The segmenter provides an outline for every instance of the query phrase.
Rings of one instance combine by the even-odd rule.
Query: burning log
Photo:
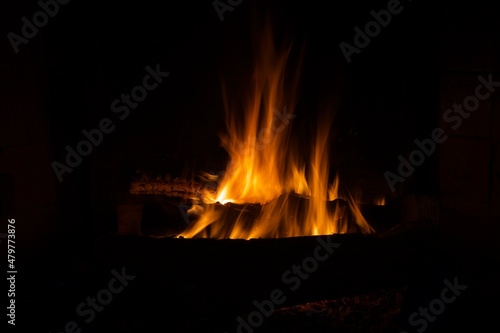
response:
[[[310,203],[307,197],[291,193],[281,196],[270,202],[263,205],[257,204],[241,204],[227,203],[223,205],[219,203],[199,207],[197,213],[187,214],[192,205],[178,197],[167,197],[171,200],[164,200],[164,196],[152,195],[145,198],[140,229],[142,234],[158,236],[175,236],[196,226],[200,216],[195,216],[206,209],[212,209],[218,213],[218,220],[206,226],[206,231],[194,237],[232,238],[231,233],[238,220],[238,227],[244,230],[252,230],[253,222],[259,217],[266,205],[284,206],[285,202],[295,207],[292,214],[285,217],[291,220],[304,221],[307,217],[307,207]],[[360,205],[361,213],[376,231],[383,233],[409,229],[416,226],[436,225],[439,217],[439,211],[436,207],[435,201],[430,198],[420,198],[412,196],[407,196],[390,202],[386,205]],[[338,215],[335,222],[340,229],[344,229],[348,233],[362,232],[356,224],[351,222],[356,219],[346,200],[340,199],[325,202],[329,213]],[[284,218],[279,221],[279,229],[275,232],[276,237],[290,237]],[[223,227],[227,231],[222,233]]]
[[[202,193],[206,189],[205,185],[199,182],[191,181],[181,178],[175,178],[174,180],[157,178],[157,179],[144,178],[142,179],[134,180],[130,183],[129,192],[130,194],[139,195],[149,194],[148,195],[158,194],[174,198],[178,198],[186,200],[193,198],[200,198]]]
[[[219,203],[208,205],[202,210],[202,216],[190,225],[181,235],[187,237],[222,238],[276,238],[312,234],[317,234],[315,223],[321,226],[323,230],[330,230],[330,233],[341,233],[364,232],[363,225],[358,219],[362,219],[361,213],[357,214],[354,207],[345,200],[337,199],[330,201],[324,200],[320,208],[316,212],[317,201],[305,196],[290,193],[280,195],[279,197],[264,204],[238,204],[228,203],[224,205]]]

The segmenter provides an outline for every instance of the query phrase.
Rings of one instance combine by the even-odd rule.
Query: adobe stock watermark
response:
[[[402,183],[412,175],[416,168],[424,163],[427,155],[428,158],[435,152],[437,144],[445,142],[448,138],[445,132],[442,128],[436,128],[432,130],[430,137],[422,140],[413,140],[417,147],[409,155],[407,159],[400,155],[398,157],[399,162],[397,174],[389,171],[384,172],[384,176],[388,185],[392,192],[396,191],[395,184]],[[442,118],[445,123],[450,124],[452,129],[456,130],[462,125],[463,119],[469,118],[473,112],[477,110],[481,101],[488,99],[495,90],[496,87],[500,87],[500,82],[494,81],[491,73],[486,77],[479,75],[477,78],[479,82],[474,91],[474,93],[464,98],[461,104],[453,103],[453,107],[445,110]]]
[[[50,18],[55,17],[58,13],[61,5],[67,5],[71,0],[39,0],[38,4],[42,10],[35,12],[32,17],[31,22],[25,15],[21,19],[23,24],[21,28],[21,35],[12,32],[8,32],[7,36],[15,53],[19,53],[19,45],[26,44],[38,34],[40,28],[45,27],[48,23]]]
[[[227,0],[227,3],[222,0],[216,0],[212,2],[212,4],[221,22],[225,21],[224,20],[224,13],[228,11],[231,12],[244,1],[242,0]]]
[[[63,180],[64,173],[70,173],[81,164],[83,157],[89,156],[92,152],[94,147],[98,146],[103,142],[104,134],[109,134],[113,132],[116,127],[110,118],[102,118],[97,127],[89,130],[85,129],[81,131],[82,135],[86,138],[78,142],[75,149],[68,145],[64,148],[67,152],[64,164],[54,160],[51,165],[60,184]],[[147,73],[143,78],[142,83],[132,88],[130,94],[121,93],[120,98],[113,100],[110,106],[111,111],[116,114],[120,120],[125,120],[129,115],[131,109],[136,109],[142,101],[146,99],[148,95],[148,91],[152,91],[156,89],[170,73],[161,71],[158,63],[154,69],[149,66],[144,67]]]
[[[348,64],[351,64],[353,54],[358,54],[371,43],[371,38],[375,38],[381,33],[382,29],[388,26],[392,19],[392,15],[396,15],[402,12],[404,8],[401,4],[399,0],[389,0],[387,4],[387,9],[383,9],[377,12],[373,10],[370,11],[370,15],[375,19],[365,24],[364,31],[357,26],[354,27],[355,34],[353,40],[354,46],[345,42],[341,42],[339,46]]]
[[[284,106],[282,112],[276,108],[273,109],[273,119],[269,128],[261,128],[256,136],[251,137],[247,141],[240,144],[239,147],[238,153],[242,154],[246,154],[254,150],[262,151],[264,147],[272,142],[276,134],[284,130],[297,115],[292,113],[289,113],[286,106]],[[196,208],[204,208],[206,204],[196,205],[195,210],[184,203],[177,205],[187,226],[193,221],[188,216],[199,214],[200,210]],[[224,171],[219,171],[217,175],[211,174],[213,178],[203,186],[205,190],[216,191],[225,173]]]
[[[468,286],[459,284],[458,281],[458,277],[455,277],[452,284],[447,278],[443,282],[446,287],[442,289],[439,299],[438,297],[429,302],[428,307],[419,307],[418,312],[414,312],[409,316],[408,323],[413,327],[417,328],[417,333],[423,333],[427,328],[429,324],[435,322],[438,316],[442,314],[445,310],[447,305],[452,303],[460,296],[462,291],[466,290]],[[408,333],[407,331],[403,331],[400,333]]]
[[[325,241],[322,237],[317,237],[316,240],[319,244],[314,248],[313,255],[303,259],[300,265],[293,265],[283,273],[281,278],[287,289],[293,292],[299,289],[302,282],[306,280],[318,269],[319,263],[328,260],[334,251],[339,248],[341,244],[337,243],[333,243],[329,235]],[[262,325],[265,319],[270,317],[275,309],[275,306],[283,304],[286,301],[285,290],[278,288],[271,291],[268,298],[261,301],[254,300],[252,303],[256,309],[249,313],[245,320],[240,315],[236,319],[238,325],[236,333],[252,333],[256,329]]]
[[[256,136],[251,137],[247,139],[247,141],[240,144],[240,153],[246,153],[250,150],[255,150],[262,151],[266,145],[272,142],[276,134],[284,130],[291,120],[293,120],[298,115],[291,113],[289,113],[285,105],[282,111],[281,111],[276,108],[273,109],[273,119],[271,123],[271,127],[267,128],[261,128]]]
[[[113,301],[113,297],[120,293],[129,285],[129,281],[135,280],[135,276],[129,275],[125,272],[125,267],[123,267],[120,274],[114,268],[111,272],[114,277],[110,279],[106,287],[97,292],[96,297],[87,297],[85,301],[78,304],[75,311],[82,319],[86,324],[90,324],[96,317],[96,312],[100,313],[104,310],[104,306],[108,305]],[[73,321],[68,321],[64,326],[64,330],[59,333],[81,333],[82,330],[77,322]]]

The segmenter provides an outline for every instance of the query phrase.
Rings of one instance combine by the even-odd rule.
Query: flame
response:
[[[329,134],[334,112],[324,112],[326,116],[320,117],[310,151],[306,164],[299,148],[292,139],[296,90],[298,80],[286,77],[285,73],[290,47],[279,53],[275,49],[272,34],[268,33],[263,36],[263,42],[253,76],[250,98],[244,106],[243,123],[239,122],[237,109],[230,107],[225,97],[227,133],[221,137],[222,144],[229,154],[230,159],[217,191],[204,191],[203,196],[204,207],[198,220],[190,224],[180,236],[187,237],[234,238],[268,238],[331,234],[357,231],[368,233],[374,231],[363,217],[350,193],[342,195],[339,191],[339,177],[329,184]],[[286,87],[285,82],[292,84]]]

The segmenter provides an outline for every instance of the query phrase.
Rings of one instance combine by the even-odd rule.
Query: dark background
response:
[[[293,41],[290,74],[303,51],[296,120],[293,125],[298,137],[304,136],[318,112],[335,112],[331,154],[332,171],[338,171],[347,187],[360,188],[368,199],[378,196],[394,197],[382,176],[386,170],[396,172],[399,155],[407,156],[415,147],[412,140],[427,138],[432,129],[438,126],[444,110],[473,92],[478,74],[498,73],[498,4],[493,1],[402,1],[403,9],[348,65],[339,47],[341,41],[353,44],[354,26],[362,28],[371,19],[370,10],[386,9],[388,1],[325,2],[253,1],[245,0],[220,20],[210,1],[168,2],[120,2],[74,1],[60,6],[58,14],[15,54],[7,38],[2,41],[0,120],[0,213],[4,227],[8,217],[15,217],[18,224],[18,248],[26,263],[46,259],[57,272],[75,256],[85,257],[97,234],[116,232],[116,206],[126,195],[130,181],[138,169],[189,177],[197,172],[223,170],[228,157],[220,146],[218,134],[225,130],[221,86],[222,78],[234,96],[244,95],[253,64],[253,39],[269,15],[278,43]],[[480,249],[491,252],[498,248],[499,202],[498,96],[493,95],[456,135],[406,181],[396,194],[419,193],[437,197],[443,205],[445,235],[453,242],[478,245]],[[81,130],[96,128],[101,118],[111,118],[116,127],[88,157],[59,183],[51,167],[52,160],[64,163],[66,144],[74,148],[83,137]],[[157,65],[171,74],[122,122],[110,109],[111,102],[142,82],[146,67]],[[10,2],[2,12],[2,33],[20,33],[22,16],[30,17],[40,9],[35,1]]]
[[[233,12],[225,12],[225,20],[221,22],[210,2],[169,5],[142,2],[116,5],[72,3],[62,6],[59,13],[26,45],[21,45],[19,54],[14,54],[6,41],[5,96],[5,126],[13,116],[17,122],[6,126],[4,150],[14,146],[28,145],[39,153],[41,148],[48,164],[40,163],[28,186],[42,190],[36,194],[48,199],[46,190],[66,218],[90,220],[96,217],[90,208],[98,201],[111,199],[119,191],[127,191],[130,179],[139,167],[188,176],[202,170],[222,171],[228,158],[220,146],[218,134],[225,130],[221,80],[226,81],[230,95],[245,94],[245,86],[249,85],[254,53],[252,39],[260,33],[254,27],[261,27],[266,17],[270,16],[278,44],[293,42],[289,72],[298,67],[297,59],[303,51],[296,126],[297,137],[302,129],[312,127],[317,112],[336,112],[331,163],[346,181],[382,196],[389,192],[382,174],[387,170],[396,171],[398,155],[413,150],[412,142],[415,138],[426,137],[437,124],[438,72],[438,16],[444,17],[445,11],[440,6],[430,11],[422,4],[402,4],[404,8],[380,34],[348,65],[339,47],[341,40],[353,45],[354,25],[362,27],[371,19],[370,10],[387,8],[386,2],[344,4],[331,7],[321,3],[299,4],[284,2],[244,2]],[[50,167],[52,161],[64,162],[67,144],[74,148],[83,137],[81,130],[96,128],[103,117],[112,119],[117,128],[70,174],[66,173],[60,185]],[[142,82],[148,65],[154,68],[156,64],[172,74],[122,121],[110,109],[111,102]],[[406,186],[433,193],[436,189],[433,161],[428,161],[414,174],[417,180]],[[38,10],[38,5],[11,9],[6,31],[20,32],[20,17]],[[37,157],[25,153],[23,162],[38,163]],[[44,148],[33,146],[43,141]],[[358,184],[366,178],[367,184]]]

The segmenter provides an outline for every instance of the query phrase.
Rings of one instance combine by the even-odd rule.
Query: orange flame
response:
[[[291,132],[294,113],[297,80],[291,80],[293,87],[285,87],[285,69],[290,48],[281,53],[275,51],[272,35],[268,32],[264,37],[258,64],[255,69],[250,100],[244,106],[244,124],[238,123],[236,113],[229,106],[226,98],[226,122],[228,133],[221,137],[222,144],[229,154],[230,160],[217,191],[206,191],[203,195],[203,201],[207,204],[198,220],[190,224],[180,236],[187,237],[235,238],[249,239],[262,237],[269,238],[342,233],[357,231],[368,233],[374,231],[363,217],[350,194],[343,198],[339,195],[339,180],[337,176],[329,186],[328,177],[329,170],[328,155],[329,132],[332,121],[331,117],[318,121],[315,140],[313,142],[309,162],[304,164],[299,148],[291,143]]]

